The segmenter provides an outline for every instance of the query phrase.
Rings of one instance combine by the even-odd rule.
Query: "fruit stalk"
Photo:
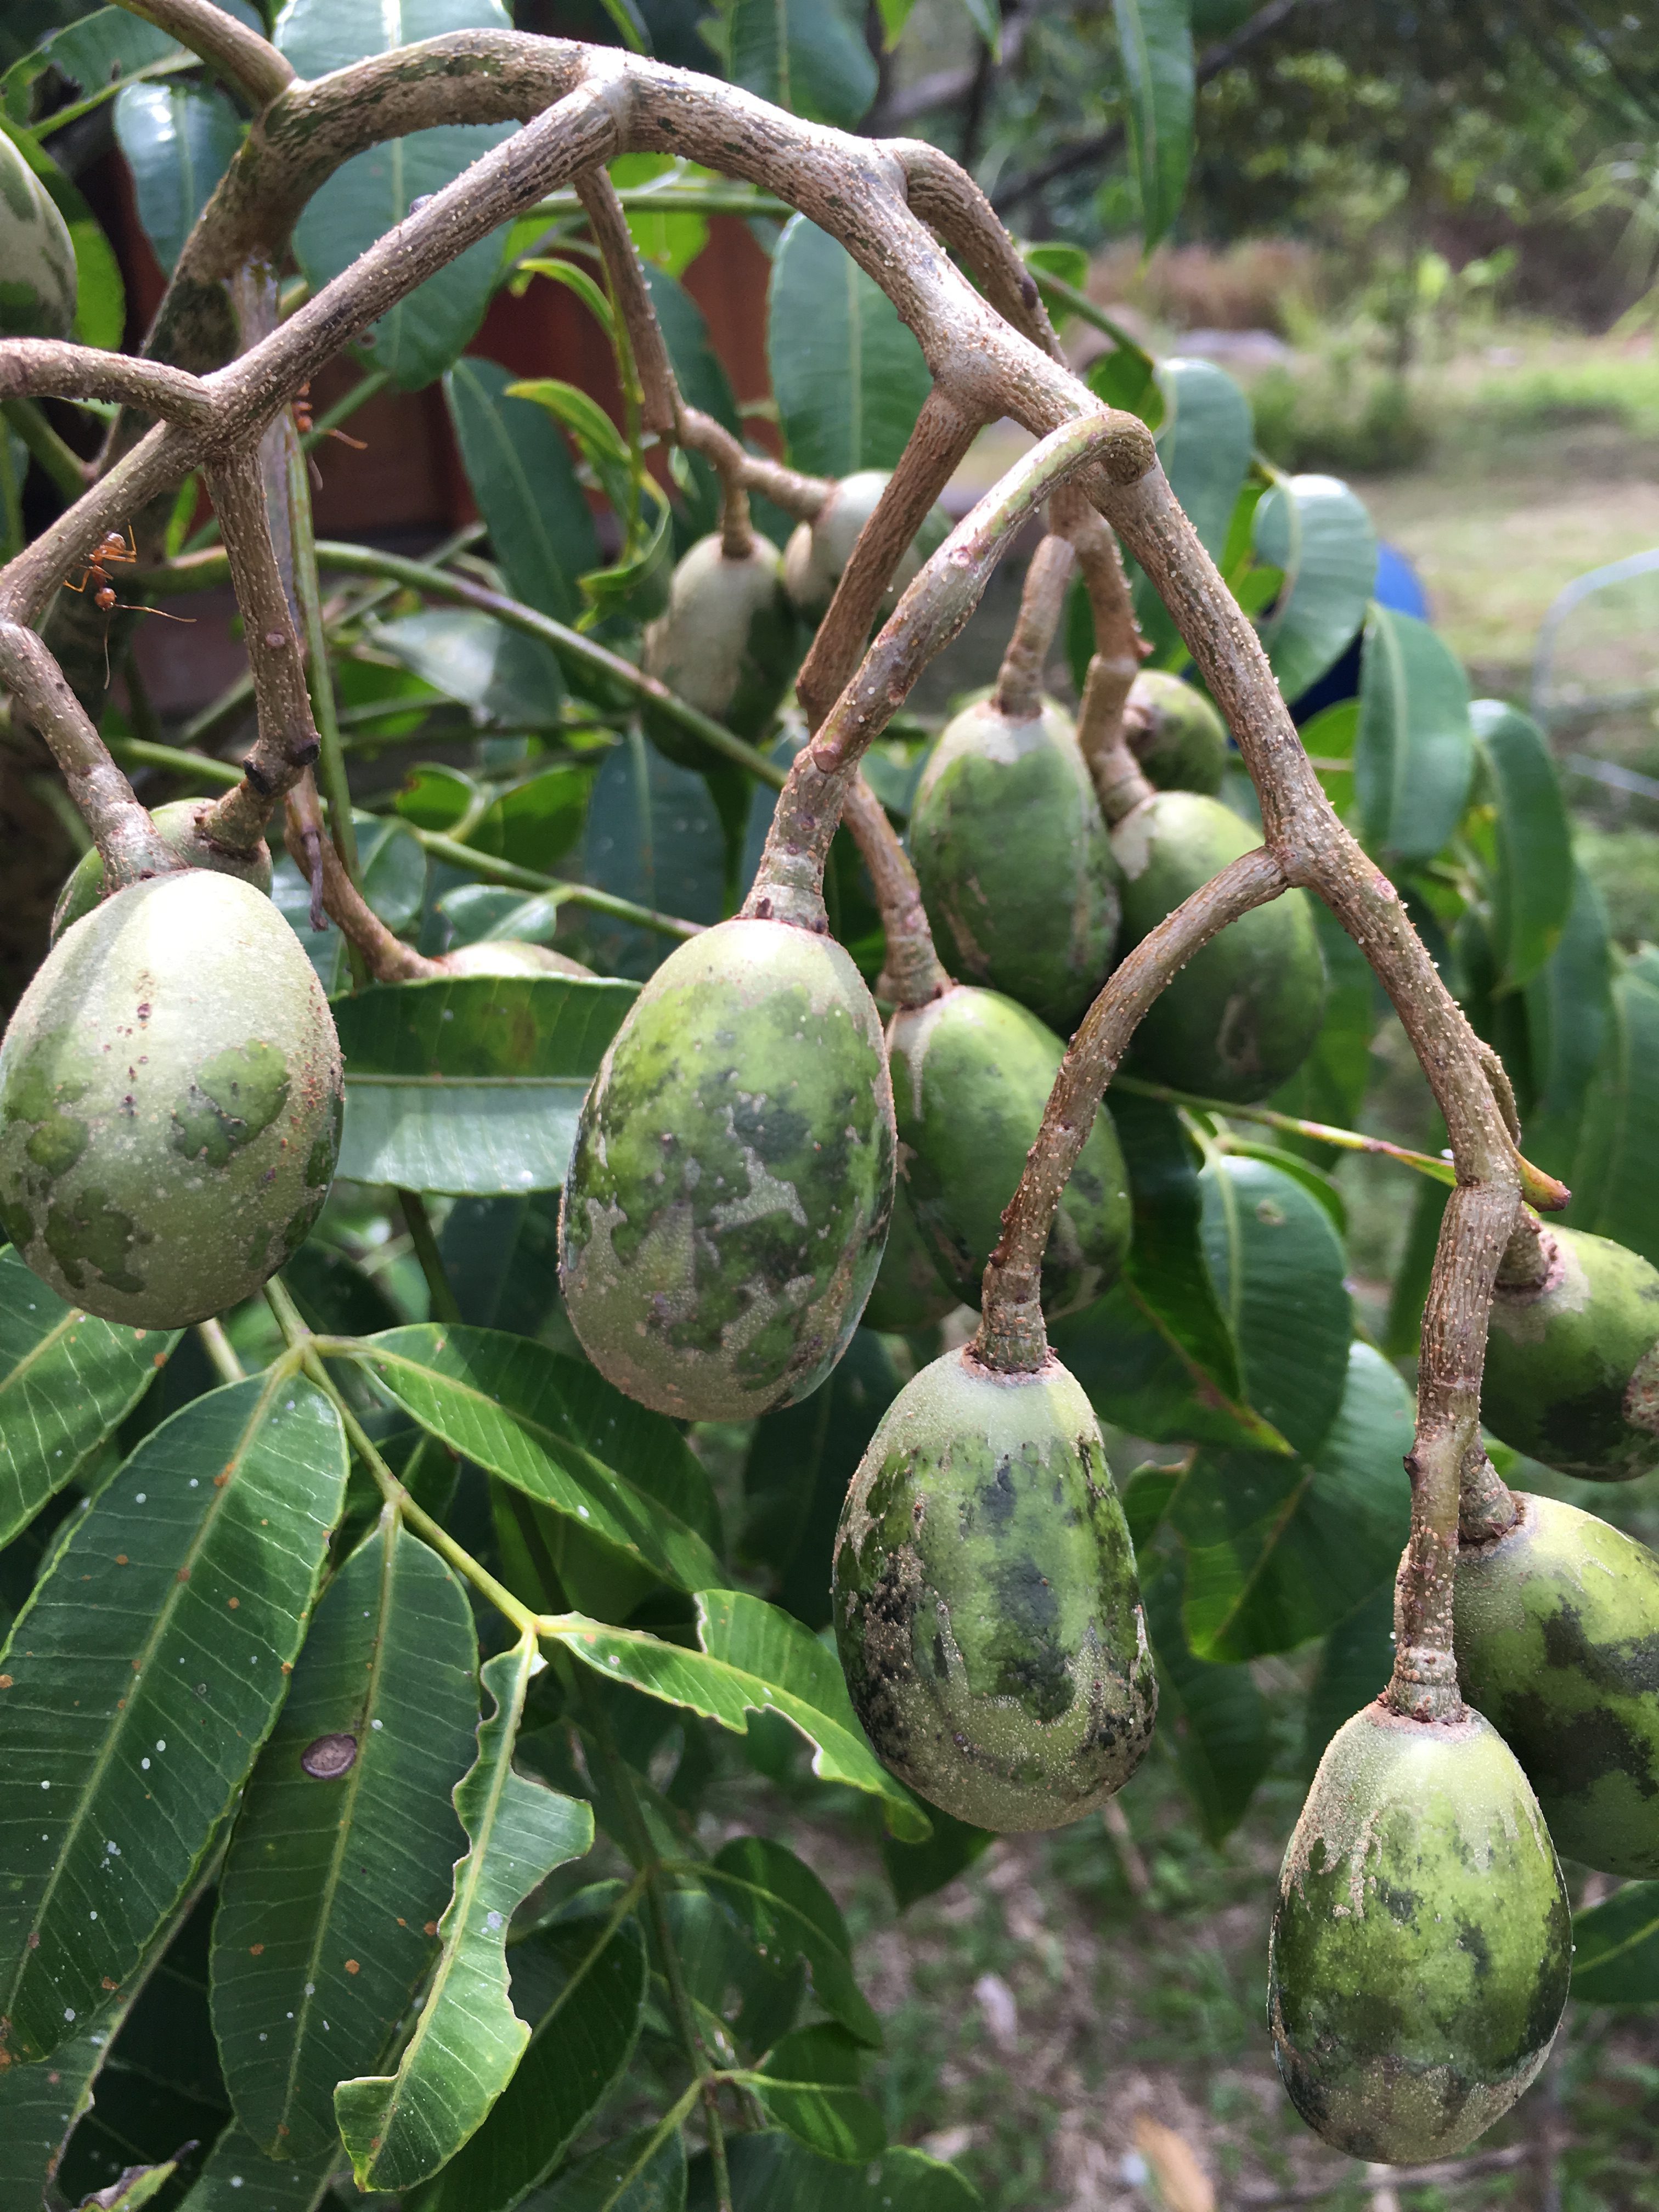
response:
[[[997,710],[1010,720],[1028,720],[1041,710],[1043,674],[1069,590],[1075,556],[1069,540],[1051,532],[1041,542],[1028,566],[1017,623],[1000,665],[992,699]]]
[[[285,842],[291,858],[313,884],[313,927],[317,927],[318,878],[320,872],[320,906],[362,957],[371,976],[376,982],[398,982],[440,975],[446,972],[440,963],[426,957],[400,939],[375,915],[348,875],[332,840],[322,832],[314,788],[308,781],[288,796],[285,822]]]
[[[1066,532],[1075,550],[1092,611],[1097,647],[1088,666],[1078,726],[1078,739],[1109,827],[1121,819],[1152,792],[1123,736],[1124,708],[1140,664],[1150,648],[1140,636],[1116,538],[1097,511],[1074,489],[1054,503],[1054,525]]]
[[[1275,857],[1263,846],[1242,855],[1175,910],[1126,956],[1101,991],[1066,1053],[1022,1181],[1003,1216],[1003,1235],[985,1270],[975,1355],[984,1366],[1005,1373],[1036,1372],[1048,1354],[1039,1294],[1042,1261],[1065,1184],[1088,1136],[1103,1095],[1139,1020],[1173,975],[1223,927],[1290,888]]]
[[[925,1005],[951,988],[951,979],[938,957],[915,870],[878,798],[862,775],[854,775],[848,791],[843,816],[868,869],[886,940],[885,959],[877,995],[904,1008]]]

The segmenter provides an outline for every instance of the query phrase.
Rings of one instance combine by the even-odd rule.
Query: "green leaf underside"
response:
[[[469,1851],[455,1864],[453,1893],[439,1926],[440,1954],[426,2000],[395,2075],[343,2080],[335,2092],[336,2117],[360,2189],[407,2189],[436,2172],[479,2127],[511,2078],[531,2035],[510,2002],[505,1939],[513,1912],[553,1869],[590,1849],[593,1830],[591,1810],[514,1772],[512,1750],[530,1678],[539,1662],[532,1639],[486,1663],[482,1678],[496,1711],[479,1726],[477,1761],[455,1790],[455,1808],[470,1840]]]
[[[470,356],[457,362],[445,378],[445,393],[468,478],[512,597],[566,623],[574,623],[583,606],[576,580],[598,564],[599,556],[592,521],[563,436],[545,410],[527,401],[506,396],[513,373],[489,359]]]
[[[1524,988],[1529,1066],[1536,1097],[1525,1129],[1527,1156],[1544,1170],[1575,1183],[1577,1149],[1586,1109],[1614,1022],[1612,991],[1613,954],[1605,909],[1600,894],[1582,866],[1574,866],[1571,899],[1561,939],[1542,970]]]
[[[434,1553],[388,1516],[349,1559],[321,1600],[281,1719],[251,1778],[221,1882],[210,1971],[213,2018],[228,2088],[243,2128],[266,2154],[307,2160],[337,2146],[332,2102],[337,2081],[375,2068],[433,1955],[428,1929],[448,1899],[452,1867],[465,1842],[450,1805],[453,1788],[471,1761],[477,1715],[475,1630],[464,1586]],[[357,1747],[346,1771],[314,1777],[301,1761],[313,1743],[343,1735]]]
[[[374,241],[404,218],[415,201],[440,191],[517,127],[503,125],[447,125],[393,138],[349,159],[313,194],[294,231],[294,249],[314,293],[349,267]],[[466,29],[508,30],[511,21],[498,0],[289,0],[276,27],[276,43],[303,78],[315,78],[349,63],[433,35]],[[405,390],[427,385],[449,368],[477,330],[501,269],[501,239],[495,235],[472,245],[386,313],[374,326],[372,360]]]
[[[859,2043],[876,2048],[883,2040],[879,2021],[854,1978],[850,1942],[838,1908],[817,1876],[793,1853],[769,1839],[751,1836],[737,1838],[724,1846],[702,1875],[768,1958],[799,1954],[807,1959],[817,2001]]]
[[[1601,1904],[1575,1916],[1571,1992],[1574,1997],[1590,2003],[1646,2004],[1659,2002],[1659,1881],[1629,1882]]]
[[[330,2179],[343,2164],[337,2148],[326,2156],[307,2160],[291,2159],[280,2161],[267,2159],[240,2127],[233,2123],[216,2141],[177,2212],[318,2212],[330,2199]]]
[[[581,878],[596,888],[659,912],[706,924],[720,921],[725,911],[726,847],[725,832],[707,779],[665,758],[636,728],[606,754],[593,783],[582,848]],[[647,977],[672,949],[670,939],[634,924],[593,914],[584,923],[590,959],[613,975]]]
[[[1272,1761],[1273,1747],[1267,1705],[1248,1667],[1207,1663],[1190,1652],[1182,1626],[1182,1569],[1176,1560],[1150,1574],[1143,1565],[1142,1597],[1160,1684],[1158,1727],[1173,1737],[1179,1767],[1210,1842],[1218,1844],[1237,1826]]]
[[[1367,618],[1362,660],[1359,718],[1354,752],[1354,781],[1366,843],[1378,852],[1406,860],[1430,859],[1445,844],[1464,809],[1475,763],[1468,689],[1462,668],[1446,644],[1425,623],[1373,604]]]
[[[1253,515],[1253,541],[1257,557],[1284,573],[1277,603],[1259,627],[1283,696],[1293,702],[1334,664],[1362,626],[1376,580],[1376,534],[1365,507],[1346,484],[1328,476],[1304,475],[1282,479],[1264,495]]]
[[[109,1324],[66,1304],[7,1247],[0,1247],[0,1546],[10,1541],[52,1495],[74,1478],[144,1392],[178,1341],[178,1334]]]
[[[792,465],[830,477],[896,465],[932,385],[920,346],[886,295],[836,240],[798,215],[787,223],[772,263],[768,343],[774,391]]]
[[[482,2127],[414,2201],[413,2212],[506,2212],[527,2189],[544,2180],[617,2088],[635,2048],[644,2013],[649,1979],[645,1946],[636,1922],[629,1917],[613,1928],[602,1910],[583,1910],[580,1897],[566,1916],[514,1943],[509,1954],[514,2009],[537,2024],[512,2079]]]
[[[333,1006],[345,1061],[346,1112],[338,1173],[355,1181],[465,1195],[503,1195],[562,1185],[582,1098],[636,993],[624,981],[544,976],[440,978],[405,984],[373,986]]]
[[[156,83],[125,85],[114,99],[113,123],[116,139],[131,172],[141,220],[163,271],[172,272],[187,235],[241,143],[245,126],[228,95],[216,87]]]
[[[1490,773],[1496,808],[1495,865],[1491,886],[1490,934],[1499,991],[1522,988],[1541,971],[1559,943],[1571,908],[1575,887],[1571,828],[1548,745],[1535,723],[1504,702],[1481,699],[1470,710],[1476,746]]]
[[[1190,1648],[1200,1659],[1235,1662],[1294,1648],[1322,1635],[1392,1577],[1410,1528],[1410,1494],[1402,1462],[1413,1434],[1413,1401],[1407,1386],[1380,1353],[1357,1340],[1349,1348],[1347,1385],[1335,1423],[1308,1460],[1200,1451],[1169,1505],[1167,1518],[1186,1553],[1185,1624]]]
[[[1659,1266],[1659,1188],[1652,1170],[1659,1140],[1659,988],[1633,966],[1618,977],[1612,992],[1612,1018],[1600,1061],[1587,1095],[1571,1176],[1574,1200],[1564,1218],[1571,1226],[1617,1240]]]
[[[15,1624],[0,1662],[0,1859],[10,1878],[0,1895],[0,2008],[13,2055],[45,2057],[120,1989],[185,1887],[272,1723],[297,1655],[328,1538],[343,1497],[347,1458],[337,1413],[314,1386],[281,1370],[199,1397],[149,1436],[84,1516]]]
[[[1193,149],[1194,74],[1190,0],[1113,0],[1122,74],[1128,97],[1126,118],[1140,202],[1143,250],[1149,252],[1173,224],[1183,198]]]
[[[635,1404],[584,1363],[501,1332],[422,1323],[368,1340],[364,1354],[370,1372],[420,1424],[465,1456],[577,1522],[677,1587],[689,1590],[722,1582],[719,1522],[706,1475],[670,1419]]]
[[[794,1725],[814,1747],[813,1771],[823,1780],[845,1783],[879,1799],[890,1830],[908,1840],[921,1841],[929,1833],[926,1815],[914,1799],[878,1765],[857,1725],[837,1662],[802,1625],[757,1599],[727,1589],[697,1594],[699,1650],[684,1650],[641,1632],[569,1616],[558,1632],[567,1649],[597,1672],[701,1715],[736,1733],[747,1733],[750,1713],[775,1711]]]

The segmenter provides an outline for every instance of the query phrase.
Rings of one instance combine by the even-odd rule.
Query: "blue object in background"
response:
[[[1429,618],[1428,600],[1420,579],[1406,555],[1392,545],[1378,542],[1374,598],[1384,607],[1425,621]],[[1292,719],[1299,726],[1324,708],[1358,696],[1363,636],[1357,635],[1334,665],[1291,704]]]

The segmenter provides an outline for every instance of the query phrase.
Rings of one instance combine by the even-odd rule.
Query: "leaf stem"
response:
[[[266,1299],[291,1350],[307,1375],[335,1406],[349,1443],[368,1468],[386,1502],[393,1505],[407,1526],[485,1596],[523,1636],[540,1633],[541,1620],[418,1504],[385,1461],[325,1367],[318,1346],[279,1277],[272,1277],[264,1286]],[[330,1350],[362,1360],[367,1348],[354,1339],[327,1340]]]
[[[1119,1073],[1113,1079],[1113,1089],[1228,1119],[1249,1121],[1349,1152],[1389,1158],[1448,1187],[1455,1185],[1455,1171],[1449,1158],[1424,1153],[1364,1133],[1296,1116],[1263,1106],[1243,1105],[1203,1097],[1142,1079]]]
[[[464,1317],[446,1272],[440,1249],[422,1195],[416,1192],[400,1188],[396,1194],[415,1254],[429,1291],[432,1318],[447,1323],[460,1323]]]
[[[222,1382],[228,1384],[246,1380],[246,1372],[220,1321],[216,1318],[210,1318],[195,1326],[198,1338]]]

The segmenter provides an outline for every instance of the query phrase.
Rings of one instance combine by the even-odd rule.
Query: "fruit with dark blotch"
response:
[[[549,975],[590,978],[595,972],[573,958],[539,945],[515,939],[480,939],[442,955],[437,963],[451,975],[506,976]]]
[[[1498,1285],[1492,1306],[1481,1399],[1482,1419],[1504,1443],[1565,1474],[1591,1481],[1623,1482],[1644,1474],[1659,1462],[1659,1273],[1643,1256],[1611,1240],[1554,1227],[1546,1238],[1548,1268],[1540,1284],[1519,1289]]]
[[[1182,1090],[1235,1103],[1266,1098],[1300,1067],[1317,1037],[1324,1016],[1327,975],[1306,893],[1293,889],[1231,923],[1190,960],[1154,1003],[1135,1033],[1133,1048],[1137,1071]],[[1261,844],[1260,836],[1221,802],[1200,793],[1157,792],[1117,823],[1110,836],[1121,873],[1122,951],[1127,951],[1224,866]]]
[[[983,1270],[1000,1235],[1002,1213],[1019,1182],[1064,1052],[1060,1038],[1012,999],[970,986],[957,986],[921,1007],[902,1009],[891,1018],[888,1039],[903,1180],[919,1229],[941,1275],[963,1301],[978,1305]],[[1044,1255],[1041,1286],[1043,1310],[1051,1318],[1079,1309],[1103,1293],[1119,1275],[1130,1243],[1132,1220],[1126,1168],[1109,1114],[1103,1104],[1063,1193]]]
[[[883,1418],[850,1486],[837,1534],[834,1572],[835,1624],[842,1667],[858,1717],[883,1763],[927,1800],[960,1819],[1002,1832],[1059,1826],[1098,1808],[1134,1771],[1151,1738],[1158,1697],[1128,1534],[1091,1404],[1073,1376],[1052,1354],[1037,1374],[996,1374],[963,1350],[933,1361],[905,1387]]]
[[[1513,2106],[1543,2065],[1565,2003],[1571,1958],[1571,1912],[1550,1836],[1525,1775],[1495,1728],[1472,1710],[1454,1722],[1403,1719],[1378,1700],[1344,1724],[1326,1751],[1282,1864],[1270,1949],[1268,2015],[1280,2075],[1298,2112],[1327,2142],[1354,2157],[1395,2164],[1440,2159],[1464,2149]]]
[[[1212,795],[1220,790],[1228,755],[1228,736],[1225,726],[1212,702],[1192,685],[1168,671],[1144,670],[1135,677],[1125,704],[1124,736],[1144,775],[1156,788],[1187,790]]]
[[[816,623],[825,613],[860,532],[876,507],[889,479],[886,471],[866,469],[838,481],[816,519],[798,526],[785,548],[783,574],[786,589],[797,611]],[[897,566],[878,610],[884,617],[928,557],[949,534],[951,523],[943,509],[935,506]]]
[[[268,895],[273,877],[270,851],[262,839],[252,850],[233,848],[210,840],[201,833],[198,823],[214,802],[206,799],[172,801],[155,809],[151,817],[161,841],[185,866],[235,876]],[[101,857],[94,847],[84,854],[63,885],[52,917],[51,940],[54,945],[64,932],[100,902],[106,872]]]
[[[882,1261],[864,1312],[863,1326],[888,1333],[909,1334],[930,1328],[961,1303],[957,1291],[942,1278],[916,1222],[902,1176],[896,1183],[892,1212]]]
[[[77,269],[74,246],[66,223],[40,179],[35,176],[19,146],[0,131],[0,335],[52,339],[67,338],[73,326],[77,301]]]
[[[1071,719],[1051,700],[1028,718],[1006,715],[989,697],[963,709],[947,725],[930,755],[916,792],[908,838],[929,921],[945,964],[953,974],[1013,996],[1060,1034],[1068,1035],[1091,1003],[1111,964],[1119,919],[1119,899],[1111,843]]]
[[[745,1419],[805,1396],[830,1372],[857,1324],[879,1265],[893,1196],[894,1139],[891,1091],[876,1006],[848,955],[833,939],[778,922],[737,918],[681,945],[648,981],[607,1053],[583,1107],[561,1206],[561,1277],[569,1318],[589,1356],[611,1382],[647,1406],[686,1419]]]
[[[788,688],[799,659],[796,621],[782,587],[782,558],[770,541],[757,533],[745,556],[727,556],[718,536],[705,538],[692,546],[673,571],[667,608],[645,631],[643,664],[646,672],[659,678],[685,702],[748,740],[763,736]],[[696,738],[647,704],[647,731],[661,752],[683,765],[702,769],[711,757]]]
[[[342,1062],[331,1015],[297,937],[270,900],[234,876],[192,870],[142,881],[105,900],[64,934],[31,981],[0,1044],[0,1219],[22,1258],[65,1298],[111,1322],[173,1328],[206,1318],[250,1296],[302,1243],[329,1193],[343,1116]]]
[[[1559,1501],[1519,1492],[1516,1524],[1495,1539],[1459,1547],[1455,1605],[1455,1650],[1463,1694],[1503,1735],[1528,1774],[1559,1850],[1593,1868],[1626,1877],[1659,1877],[1659,1561],[1646,1547],[1600,1519]]]

